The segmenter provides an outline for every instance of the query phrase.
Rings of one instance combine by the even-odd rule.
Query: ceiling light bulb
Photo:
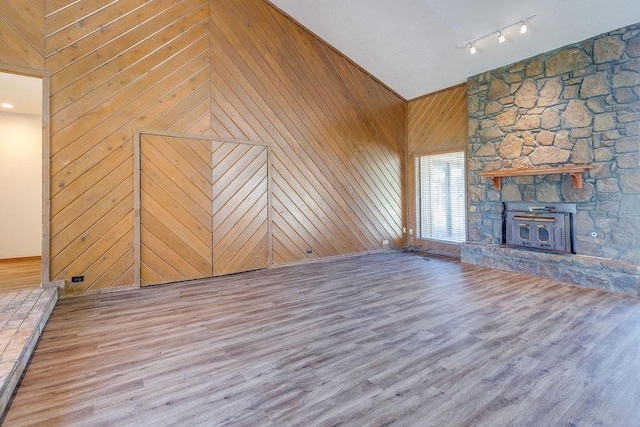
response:
[[[520,32],[521,34],[525,34],[527,31],[527,26],[526,22],[522,22],[522,24],[520,28]]]
[[[472,43],[469,48],[469,50],[471,54],[475,54],[477,50],[476,49],[476,48]]]
[[[504,43],[505,41],[505,37],[501,31],[498,38],[499,42],[500,43]]]
[[[1,107],[7,109],[12,109],[15,107],[11,104],[7,103],[4,103],[0,104]]]

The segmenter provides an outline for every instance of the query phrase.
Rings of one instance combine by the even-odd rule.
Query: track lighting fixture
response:
[[[525,34],[528,29],[527,25],[527,21],[535,17],[535,14],[530,16],[523,18],[504,26],[498,30],[493,31],[479,37],[473,39],[464,43],[457,44],[457,47],[461,49],[464,48],[468,48],[471,55],[477,53],[477,48],[475,47],[475,43],[480,40],[498,33],[498,42],[501,44],[505,42],[506,40],[504,33],[504,31],[516,25],[520,24],[520,33]]]

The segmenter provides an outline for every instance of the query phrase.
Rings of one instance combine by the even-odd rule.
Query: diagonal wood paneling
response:
[[[444,152],[455,150],[465,150],[468,138],[467,88],[465,83],[424,97],[408,103],[408,143],[410,156]]]
[[[383,238],[401,246],[403,239],[406,103],[340,55],[263,0],[141,0],[102,2],[95,0],[0,0],[0,64],[46,70],[51,73],[51,280],[70,280],[72,275],[84,274],[86,281],[66,286],[69,293],[133,284],[133,129],[149,129],[271,143],[273,260],[276,264],[378,249]],[[153,249],[160,252],[168,244],[159,240]]]
[[[265,146],[213,141],[213,276],[260,269],[268,267],[268,150]]]
[[[86,281],[67,286],[68,293],[133,284],[133,129],[147,127],[168,131],[198,133],[209,132],[209,10],[206,0],[171,0],[116,2],[105,3],[95,0],[55,0],[46,2],[46,69],[51,72],[51,243],[52,249],[51,280],[69,279],[73,275],[84,274]],[[165,250],[168,242],[158,242],[155,252]],[[161,218],[157,205],[150,210]]]
[[[45,0],[0,0],[0,66],[4,65],[41,70],[45,69]]]
[[[408,151],[407,174],[408,181],[407,202],[407,225],[412,230],[416,231],[416,211],[415,156],[454,151],[462,151],[466,148],[468,137],[467,89],[465,83],[421,98],[408,103]],[[412,245],[417,244],[411,235],[407,244]],[[437,251],[442,249],[435,247],[433,249]]]
[[[147,285],[179,281],[212,276],[212,179],[211,148],[210,141],[175,137],[152,135],[142,135],[140,143],[141,163],[141,285]]]
[[[218,136],[273,142],[273,259],[276,264],[303,260],[309,258],[332,256],[381,248],[381,239],[390,239],[397,245],[402,245],[403,181],[406,103],[264,1],[254,0],[240,2],[221,0],[211,2],[210,44],[211,50],[211,129]],[[311,256],[306,254],[307,249],[313,249]]]

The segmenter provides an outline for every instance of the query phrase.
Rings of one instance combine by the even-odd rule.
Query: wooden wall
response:
[[[0,0],[0,67],[15,67],[39,70],[44,70],[45,64],[45,20],[44,16],[45,0]]]
[[[459,255],[459,249],[446,244],[422,241],[415,239],[416,227],[416,216],[415,157],[424,155],[455,151],[464,151],[467,145],[468,137],[467,88],[466,83],[408,102],[408,149],[407,172],[408,188],[407,193],[408,227],[414,232],[408,239],[408,245],[428,248],[434,252],[454,255]]]
[[[51,75],[51,280],[67,280],[67,292],[81,292],[133,284],[133,134],[139,128],[214,137],[218,136],[271,143],[273,156],[273,261],[277,264],[378,249],[383,238],[402,245],[406,110],[405,102],[262,0],[136,0],[105,3],[98,0],[47,0],[35,8],[36,0],[21,2],[8,0],[2,4],[3,42],[19,46],[36,39],[37,31],[25,26],[17,15],[31,5],[32,22],[44,21],[46,69]],[[1,47],[0,56],[2,63],[38,68],[42,62],[42,50]],[[85,275],[85,282],[69,285],[71,275]],[[5,4],[10,4],[16,14],[5,15]],[[16,35],[5,39],[7,23]]]
[[[402,244],[404,142],[405,138],[406,103],[264,1],[258,0],[239,1],[220,0],[211,2],[211,128],[216,135],[258,141],[273,142],[273,259],[276,264],[378,249],[382,239],[391,239],[397,246]],[[307,256],[306,249],[313,249],[313,254]]]
[[[168,1],[164,0],[115,2],[108,5],[96,0],[47,1],[46,36],[46,67],[51,75],[51,280],[70,280],[70,276],[83,274],[86,281],[68,286],[68,292],[133,284],[133,129],[142,127],[179,132],[208,133],[209,63],[208,38],[209,19],[207,2],[202,0]]]

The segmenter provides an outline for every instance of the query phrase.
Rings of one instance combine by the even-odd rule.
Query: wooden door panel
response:
[[[212,205],[211,146],[210,141],[186,138],[152,135],[141,135],[141,142],[141,285],[147,285],[180,281],[212,276]],[[202,151],[208,151],[209,155],[205,156]]]
[[[209,209],[211,194],[211,184],[210,179],[202,175],[190,164],[185,161],[179,153],[173,150],[162,151],[159,146],[164,145],[158,143],[156,138],[164,139],[170,137],[144,136],[141,141],[142,164],[146,160],[150,163],[148,168],[167,176],[170,181],[164,190],[174,193],[182,193],[175,196],[178,197],[182,194],[186,195],[191,199],[189,204],[195,203],[204,209]],[[184,142],[186,138],[173,138]],[[153,142],[149,141],[148,138],[153,138]],[[195,153],[191,156],[195,157]]]
[[[200,206],[196,203],[194,203],[192,198],[185,192],[174,192],[168,195],[167,190],[174,185],[172,177],[167,174],[150,160],[143,158],[142,162],[146,162],[145,179],[141,179],[141,188],[154,193],[154,198],[161,202],[164,201],[166,206],[172,205],[172,208],[177,209],[181,206],[190,206],[189,212],[198,222],[204,226],[209,225],[209,230],[211,230],[211,209],[210,204],[205,206]]]
[[[268,268],[268,148],[263,146],[222,142],[213,142],[213,267],[214,275],[219,275]]]

